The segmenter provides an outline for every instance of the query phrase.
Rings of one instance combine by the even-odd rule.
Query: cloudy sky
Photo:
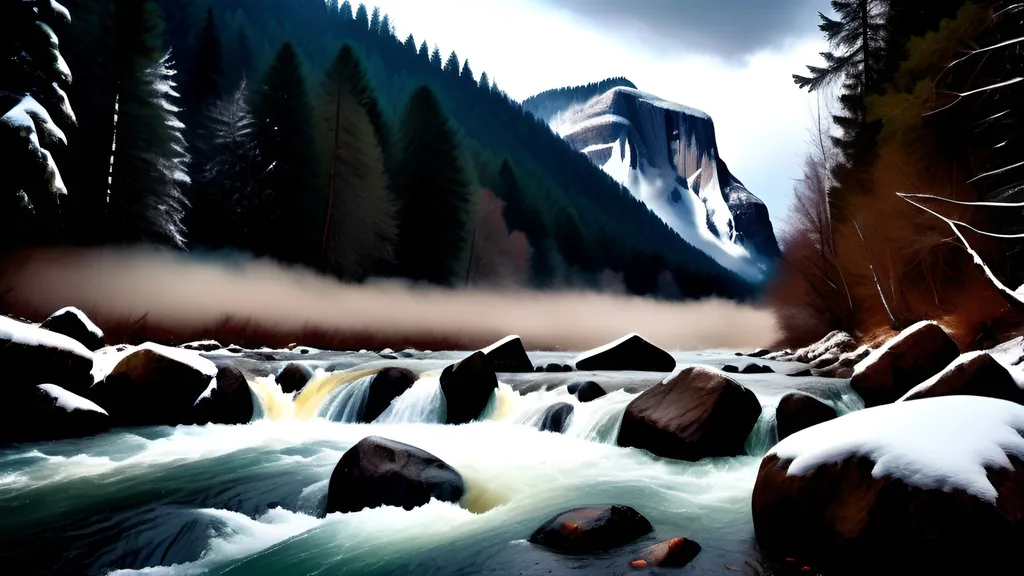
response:
[[[790,76],[804,71],[804,64],[819,62],[818,53],[826,48],[817,31],[817,12],[829,10],[826,0],[375,0],[382,10],[390,15],[401,39],[412,32],[417,40],[438,45],[445,56],[454,49],[462,60],[468,58],[475,73],[486,71],[512,97],[519,101],[546,89],[586,83],[614,76],[626,76],[644,91],[709,112],[715,121],[720,151],[734,173],[767,204],[777,227],[785,219],[817,106],[817,97],[798,90]]]

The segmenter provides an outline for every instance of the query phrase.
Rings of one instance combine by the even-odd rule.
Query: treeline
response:
[[[823,16],[820,28],[831,47],[822,66],[808,66],[809,73],[793,76],[798,86],[820,92],[833,85],[840,89],[830,123],[823,117],[797,196],[797,208],[784,245],[783,271],[772,295],[785,314],[783,328],[794,342],[808,341],[836,328],[864,335],[902,328],[921,319],[941,320],[965,348],[980,346],[1022,330],[1021,298],[1011,292],[1024,282],[1024,140],[1024,58],[1020,49],[1024,36],[1024,4],[1003,1],[923,0],[852,0],[832,3],[836,16]],[[976,259],[988,264],[988,272],[976,264]]]
[[[54,27],[73,79],[65,88],[78,116],[64,127],[68,145],[53,153],[68,193],[55,211],[34,204],[9,220],[24,224],[21,232],[4,237],[4,246],[56,242],[84,244],[150,242],[197,251],[220,250],[263,255],[323,270],[353,282],[372,276],[395,276],[442,284],[479,284],[497,281],[538,286],[624,286],[633,293],[681,297],[724,296],[744,299],[756,291],[686,243],[630,195],[504,94],[486,73],[475,74],[469,62],[410,36],[400,41],[388,15],[362,5],[315,0],[67,0],[73,19]]]
[[[575,104],[584,103],[597,96],[617,87],[637,88],[632,82],[623,77],[614,77],[600,81],[579,86],[552,89],[530,97],[523,101],[522,105],[524,109],[545,122],[549,122],[560,112]]]

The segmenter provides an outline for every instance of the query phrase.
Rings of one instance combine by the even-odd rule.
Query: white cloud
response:
[[[747,187],[766,202],[777,226],[781,224],[791,201],[794,178],[798,178],[816,98],[795,87],[790,75],[804,71],[804,64],[816,62],[826,45],[809,30],[807,39],[750,55],[740,64],[729,64],[713,57],[684,54],[652,53],[639,37],[635,43],[606,35],[573,19],[569,13],[545,7],[533,0],[510,0],[499,2],[472,0],[377,0],[382,10],[390,15],[401,38],[412,32],[418,43],[426,39],[431,46],[437,43],[445,57],[453,48],[462,60],[468,58],[475,73],[486,71],[511,96],[519,101],[546,89],[586,83],[614,76],[626,76],[643,90],[708,112],[714,118],[722,156]]]

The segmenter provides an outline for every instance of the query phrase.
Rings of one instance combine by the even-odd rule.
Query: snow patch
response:
[[[65,335],[40,328],[36,325],[23,323],[0,315],[0,341],[7,341],[26,346],[36,346],[52,348],[60,350],[93,360],[95,355],[79,342]]]
[[[32,151],[41,158],[46,166],[52,192],[58,194],[66,195],[67,191],[57,166],[50,153],[43,145],[67,144],[66,136],[63,132],[54,122],[46,109],[30,96],[26,96],[0,119],[0,124],[7,124],[23,133],[29,140]]]
[[[903,396],[896,401],[903,402],[909,397],[925,390],[936,384],[940,379],[957,367],[970,361],[984,354],[984,351],[976,351],[963,354],[956,359],[947,367],[931,378],[914,387]]]
[[[508,343],[521,338],[517,335],[509,335],[504,338],[485,348],[481,350],[484,354],[488,354],[494,350]]]
[[[95,356],[92,374],[94,382],[99,382],[107,377],[126,356],[142,350],[148,350],[162,356],[189,366],[206,376],[215,377],[218,371],[215,364],[195,351],[171,347],[149,342],[136,346],[105,348],[98,352]]]
[[[67,313],[77,316],[89,333],[102,339],[104,335],[103,331],[90,320],[82,311],[75,307],[65,307],[54,313],[51,317],[58,316]]]
[[[1024,459],[1024,407],[1014,403],[983,397],[957,396],[924,399],[876,407],[852,413],[789,436],[768,452],[782,460],[791,460],[787,476],[806,475],[822,465],[840,462],[853,457],[866,457],[876,464],[871,472],[874,478],[890,476],[922,489],[961,490],[994,504],[998,493],[987,477],[987,468],[1012,468],[1008,454]]]
[[[938,325],[933,321],[920,321],[904,330],[899,334],[887,341],[881,346],[873,351],[863,360],[854,367],[854,375],[860,374],[872,364],[878,361],[880,357],[895,345],[904,339],[928,325]]]
[[[105,415],[109,415],[102,407],[89,400],[53,384],[43,384],[36,387],[41,390],[56,400],[56,406],[60,407],[68,412],[72,412],[76,410],[91,412],[98,412]]]

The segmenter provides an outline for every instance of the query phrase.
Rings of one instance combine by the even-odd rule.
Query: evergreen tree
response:
[[[381,13],[378,7],[375,6],[372,12],[369,24],[369,30],[374,33],[379,34],[383,34],[381,23]]]
[[[340,16],[343,22],[347,22],[353,20],[353,10],[351,4],[349,0],[344,0],[341,4],[339,10]]]
[[[199,46],[194,59],[193,74],[189,84],[190,88],[185,113],[185,120],[191,127],[189,140],[201,150],[205,144],[205,113],[223,97],[224,87],[220,38],[218,34],[212,10],[207,13],[206,23],[203,29]]]
[[[52,27],[70,22],[66,10],[59,4],[47,2],[18,2],[6,12],[0,27],[0,155],[6,168],[0,182],[0,250],[15,244],[54,240],[59,220],[57,197],[68,193],[50,149],[68,144],[59,123],[68,129],[73,126],[75,118],[64,90],[71,82],[71,74],[60,52],[57,36]]]
[[[168,56],[162,53],[160,37],[161,23],[156,6],[149,0],[135,2],[124,2],[117,5],[116,113],[107,226],[108,237],[115,242],[148,242],[183,247],[185,240],[182,222],[187,205],[182,190],[188,183],[183,126],[176,118],[177,108],[169,102],[179,96],[174,92],[173,72]]]
[[[479,86],[483,90],[488,93],[491,91],[491,87],[490,83],[489,78],[486,72],[482,72],[480,78]]]
[[[416,45],[415,40],[413,34],[410,33],[406,40],[404,41],[403,46],[408,50],[414,53],[416,52]]]
[[[370,26],[368,11],[365,4],[360,3],[356,10],[354,19],[358,30],[368,30]]]
[[[442,68],[442,63],[441,54],[439,49],[436,43],[431,54],[430,60],[431,64],[438,68]]]
[[[268,196],[261,216],[266,241],[258,250],[291,262],[313,262],[316,258],[316,227],[310,215],[320,212],[316,200],[316,165],[312,113],[301,65],[297,53],[289,42],[281,47],[266,74],[256,101],[257,140],[262,164],[266,167],[262,185],[266,190]]]
[[[430,59],[430,53],[429,48],[426,41],[423,41],[420,45],[418,53],[418,56],[423,59],[429,61]]]
[[[393,26],[388,15],[384,14],[381,21],[379,31],[381,35],[390,38],[394,38],[395,34]]]
[[[340,11],[340,8],[338,0],[327,0],[327,6],[328,14],[333,17],[339,15]]]
[[[244,27],[239,27],[234,43],[233,65],[226,68],[227,72],[227,81],[224,88],[236,89],[244,79],[248,79],[252,73],[253,61],[253,50],[249,36]]]
[[[447,74],[453,77],[459,77],[460,71],[460,63],[455,51],[452,51],[445,63],[443,70]]]
[[[328,72],[336,82],[344,84],[345,88],[364,110],[374,130],[376,141],[383,155],[385,165],[390,171],[392,167],[393,148],[391,130],[360,60],[351,46],[346,44],[339,51],[331,65]]]
[[[463,271],[463,259],[470,224],[471,192],[460,161],[456,136],[432,91],[426,87],[421,87],[413,93],[403,117],[400,166],[395,185],[396,194],[401,204],[400,215],[398,263],[403,276],[415,280],[447,285]]]
[[[476,83],[475,78],[469,63],[468,58],[464,63],[461,71],[460,78],[465,81],[471,83]]]

